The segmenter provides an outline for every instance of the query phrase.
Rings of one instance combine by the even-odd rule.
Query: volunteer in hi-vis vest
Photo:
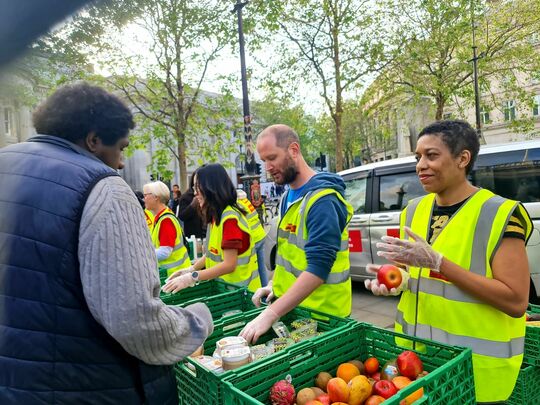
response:
[[[191,264],[186,246],[184,244],[183,232],[179,222],[171,210],[167,205],[170,197],[170,193],[168,188],[161,180],[156,182],[148,183],[143,186],[143,190],[146,209],[150,211],[154,216],[153,225],[151,229],[151,236],[159,266],[161,268],[166,269],[169,276],[178,271],[184,269],[189,268]]]
[[[529,271],[525,246],[533,228],[528,214],[520,203],[500,197],[485,189],[477,189],[466,180],[480,148],[476,131],[464,121],[439,121],[425,128],[419,134],[416,150],[418,175],[424,189],[430,194],[409,202],[401,217],[401,239],[383,236],[383,242],[377,244],[379,256],[406,266],[411,278],[399,288],[390,292],[376,281],[367,281],[365,285],[376,294],[394,294],[404,289],[397,309],[396,331],[453,345],[469,347],[472,351],[476,398],[480,404],[507,400],[513,391],[523,357],[525,326],[525,311],[528,305]],[[376,272],[378,266],[370,265],[370,270]]]
[[[242,190],[237,190],[238,203],[246,211],[246,218],[250,227],[250,233],[254,240],[257,257],[259,276],[261,280],[261,286],[263,287],[268,284],[268,278],[264,262],[264,248],[266,233],[260,220],[256,209],[249,200],[246,193]]]
[[[306,163],[301,153],[298,135],[290,128],[284,125],[274,125],[265,129],[258,135],[257,150],[276,184],[281,185],[287,184],[291,187],[281,200],[277,240],[276,265],[272,281],[267,286],[260,289],[253,296],[253,303],[259,307],[263,298],[269,303],[274,296],[278,298],[256,318],[245,326],[240,335],[250,342],[256,342],[260,336],[266,332],[277,319],[300,305],[328,314],[344,317],[350,315],[352,302],[348,240],[348,224],[352,215],[352,207],[344,199],[345,184],[339,175],[327,173],[316,173]]]
[[[250,232],[250,227],[243,208],[238,205],[236,190],[225,169],[219,164],[209,164],[198,169],[195,178],[194,185],[195,197],[199,203],[208,226],[204,255],[191,266],[189,273],[171,276],[161,290],[167,292],[174,293],[203,281],[220,278],[224,281],[244,287],[253,292],[261,286],[258,271],[257,258],[254,239]]]

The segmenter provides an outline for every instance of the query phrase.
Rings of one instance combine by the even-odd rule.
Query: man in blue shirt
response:
[[[257,150],[261,159],[277,185],[289,185],[289,189],[282,198],[274,280],[265,287],[258,289],[252,298],[256,306],[260,306],[260,299],[266,297],[269,302],[276,293],[279,298],[265,309],[256,319],[246,325],[241,334],[247,341],[254,342],[271,327],[274,322],[300,304],[315,309],[341,316],[349,316],[352,300],[351,285],[349,273],[348,240],[347,226],[352,214],[352,208],[344,199],[345,184],[340,176],[330,173],[317,173],[307,164],[302,155],[298,135],[286,125],[272,125],[258,135]],[[340,309],[333,307],[332,301],[339,301]]]

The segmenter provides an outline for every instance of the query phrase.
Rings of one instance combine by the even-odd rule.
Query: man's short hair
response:
[[[293,129],[286,125],[282,124],[277,124],[268,127],[261,132],[260,136],[267,136],[271,134],[275,137],[277,146],[283,149],[287,149],[291,144],[295,142],[300,144],[300,140],[298,135]]]
[[[114,145],[118,140],[127,136],[130,130],[135,127],[132,113],[124,103],[116,96],[99,87],[83,82],[79,82],[60,87],[39,106],[33,114],[33,123],[37,133],[59,137],[75,143],[79,140],[85,138],[91,132],[95,133],[106,146]]]

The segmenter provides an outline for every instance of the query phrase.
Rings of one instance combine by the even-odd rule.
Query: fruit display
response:
[[[376,405],[393,396],[400,390],[427,374],[419,357],[414,352],[404,351],[397,358],[387,361],[381,369],[378,358],[370,357],[363,361],[355,359],[338,365],[334,376],[326,371],[319,372],[313,381],[313,387],[307,387],[300,389],[296,395],[291,397],[294,388],[289,380],[280,380],[273,385],[269,393],[270,404],[275,405],[289,404],[302,405]],[[400,405],[408,405],[412,404],[423,396],[423,387],[401,400]]]

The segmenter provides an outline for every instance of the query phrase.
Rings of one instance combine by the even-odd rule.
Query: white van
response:
[[[366,273],[365,266],[369,263],[383,263],[385,260],[376,255],[376,244],[383,235],[399,236],[399,219],[400,213],[410,200],[425,194],[415,171],[416,162],[414,156],[384,161],[353,168],[339,173],[346,183],[346,198],[353,206],[354,214],[349,225],[349,239],[351,270],[352,280],[362,280],[372,276]],[[474,168],[470,175],[471,182],[480,187],[486,188],[504,197],[521,201],[528,211],[534,225],[534,229],[527,246],[527,250],[531,275],[530,301],[540,304],[540,140],[491,146],[482,146]],[[277,224],[274,219],[265,246],[266,264],[269,269],[273,269],[275,261],[276,228]]]
[[[410,200],[425,194],[415,171],[416,162],[413,156],[403,158],[379,162],[350,169],[339,173],[346,183],[346,198],[353,206],[354,214],[349,226],[349,238],[351,269],[351,278],[360,280],[370,277],[364,270],[367,263],[383,263],[385,260],[376,255],[376,244],[383,235],[399,236],[399,220],[400,212]],[[528,141],[492,146],[482,146],[474,167],[469,177],[473,184],[490,190],[504,197],[522,202],[534,223],[534,229],[527,246],[527,250],[531,275],[531,287],[530,298],[531,302],[539,302],[540,282],[540,141]]]

